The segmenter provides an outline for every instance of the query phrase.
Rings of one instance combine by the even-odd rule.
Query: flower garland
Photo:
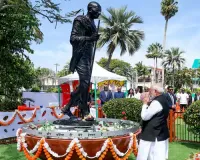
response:
[[[13,123],[17,115],[18,115],[22,122],[27,123],[29,123],[33,121],[36,115],[36,112],[38,108],[35,108],[33,112],[33,114],[30,118],[26,119],[20,114],[20,111],[16,110],[15,111],[11,119],[5,122],[6,121],[0,121],[0,125],[3,126],[7,126]],[[60,115],[57,114],[55,108],[51,107],[52,111],[53,111],[53,115],[58,119],[59,119],[63,118],[64,114],[61,113]],[[76,110],[75,109],[74,113],[71,114],[75,114]]]
[[[15,119],[17,115],[18,115],[21,120],[25,123],[29,123],[30,122],[34,120],[32,119],[34,119],[36,114],[37,108],[35,108],[33,114],[30,118],[27,119],[23,118],[23,117],[18,110],[15,110],[15,112],[11,119],[10,120],[6,122],[0,121],[0,125],[3,126],[7,126],[11,124],[11,122],[12,124]]]
[[[56,112],[55,107],[50,107],[52,110],[54,116],[58,119],[59,119],[63,118],[64,114],[62,112],[59,116]],[[77,108],[75,108],[75,110],[72,114],[74,115],[76,111]]]
[[[62,155],[59,155],[53,151],[51,149],[48,144],[45,140],[45,138],[43,138],[39,141],[37,143],[32,150],[29,151],[27,148],[27,144],[25,142],[25,133],[21,133],[21,129],[20,128],[17,132],[17,147],[19,151],[22,151],[23,150],[26,157],[26,158],[31,160],[36,159],[39,157],[42,151],[43,150],[47,159],[50,160],[52,160],[51,155],[54,157],[58,158],[65,157],[65,160],[67,160],[71,159],[72,156],[74,151],[75,150],[80,159],[85,160],[86,160],[86,158],[92,159],[99,158],[99,160],[100,160],[104,159],[109,149],[111,151],[113,158],[117,159],[115,160],[121,159],[126,160],[132,152],[133,152],[136,157],[137,155],[138,150],[137,147],[137,140],[136,135],[131,133],[130,136],[130,142],[129,142],[127,151],[124,153],[120,152],[117,148],[117,147],[113,142],[111,138],[106,139],[103,145],[102,146],[101,150],[97,152],[95,156],[91,157],[87,155],[82,146],[77,138],[74,138],[70,143],[67,149],[66,148],[66,153]],[[35,156],[31,157],[30,154],[34,153],[36,152]]]

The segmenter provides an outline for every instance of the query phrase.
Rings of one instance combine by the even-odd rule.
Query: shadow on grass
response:
[[[179,142],[179,144],[184,146],[188,148],[200,150],[200,143],[196,143],[186,142]]]

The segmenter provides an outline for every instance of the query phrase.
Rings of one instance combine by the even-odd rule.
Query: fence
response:
[[[170,135],[170,142],[175,141],[183,141],[192,142],[196,142],[200,143],[200,135],[193,134],[189,129],[190,129],[188,125],[184,122],[183,117],[184,112],[178,111],[170,111],[168,123],[169,127]]]

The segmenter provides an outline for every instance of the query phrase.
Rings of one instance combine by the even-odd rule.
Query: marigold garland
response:
[[[61,119],[64,115],[62,112],[59,116],[56,112],[55,109],[55,107],[50,107],[52,110],[53,114],[57,119]],[[77,107],[74,112],[72,114],[74,115],[76,111]]]
[[[22,116],[18,110],[17,109],[11,119],[6,122],[4,121],[0,121],[0,125],[3,126],[7,126],[13,123],[17,115],[18,115],[22,122],[27,123],[29,123],[33,121],[36,115],[36,112],[38,108],[35,108],[33,112],[33,114],[30,118],[26,119]],[[55,108],[51,107],[52,111],[53,111],[53,115],[58,119],[59,119],[63,118],[64,114],[61,113],[60,115],[57,114],[55,110]],[[76,112],[72,113],[75,114],[75,113]]]
[[[25,123],[29,123],[30,122],[34,120],[32,119],[34,119],[36,114],[37,108],[35,109],[34,110],[32,117],[27,120],[24,118],[23,117],[18,110],[16,110],[12,118],[10,118],[12,119],[6,122],[0,121],[0,125],[3,126],[7,126],[11,124],[11,122],[12,124],[15,119],[17,115],[18,115],[21,120]]]
[[[130,136],[133,136],[133,143],[126,153],[123,157],[118,156],[119,153],[116,153],[114,148],[114,144],[111,138],[109,138],[108,137],[107,142],[108,140],[107,145],[104,151],[100,154],[98,158],[99,160],[103,160],[105,157],[109,149],[112,154],[113,158],[116,160],[127,160],[131,153],[133,152],[136,157],[138,152],[137,143],[137,139],[135,134],[134,134]],[[28,153],[31,151],[28,151],[26,147],[27,147],[25,142],[24,144],[23,141],[20,141],[21,147],[24,152],[25,155],[28,160],[36,160],[40,155],[42,151],[43,151],[45,155],[48,160],[53,160],[50,153],[48,151],[45,147],[44,143],[46,143],[44,137],[42,140],[41,138],[40,144],[37,151],[34,156],[32,156]],[[66,156],[65,159],[66,160],[70,160],[73,154],[74,151],[74,149],[81,160],[86,160],[86,157],[82,154],[83,148],[81,148],[80,149],[81,145],[76,143],[79,141],[75,141],[75,143],[73,143],[73,146]],[[21,130],[18,130],[17,132],[18,138],[24,138],[26,137],[22,137]],[[82,151],[80,150],[82,149]]]

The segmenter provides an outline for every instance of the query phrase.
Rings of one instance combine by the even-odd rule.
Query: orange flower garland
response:
[[[14,121],[17,114],[16,111],[14,115],[11,119],[12,120],[10,120],[7,122],[0,121],[0,125],[3,126],[7,126],[11,124],[12,122],[13,124],[13,120]]]
[[[18,115],[23,122],[26,123],[32,122],[36,115],[36,113],[37,109],[35,109],[33,114],[31,118],[27,120],[24,118],[23,117],[17,110],[17,113]]]
[[[98,159],[101,160],[103,160],[105,157],[109,149],[112,154],[113,158],[116,160],[127,160],[131,153],[133,152],[136,157],[137,157],[138,150],[137,147],[137,141],[136,136],[137,135],[133,134],[133,144],[131,148],[128,151],[124,157],[119,157],[115,151],[113,146],[113,142],[111,138],[108,138],[108,142],[106,148],[101,154]],[[47,159],[48,160],[53,160],[50,153],[48,151],[45,147],[44,144],[45,140],[43,138],[40,142],[40,146],[39,146],[37,151],[33,157],[31,157],[31,156],[27,150],[23,145],[23,143],[21,144],[22,146],[22,150],[23,150],[25,155],[28,160],[35,160],[41,155],[42,151],[43,151]],[[74,151],[74,149],[81,160],[86,160],[86,158],[85,158],[80,150],[80,149],[76,143],[74,143],[74,145],[71,149],[70,151],[65,158],[65,160],[70,160],[73,154]]]
[[[11,122],[12,124],[15,119],[17,115],[18,115],[21,120],[25,123],[29,123],[29,122],[33,121],[33,120],[35,117],[37,109],[35,109],[33,114],[31,118],[27,120],[24,118],[23,117],[18,111],[15,111],[14,116],[11,118],[12,119],[7,122],[0,121],[0,125],[3,126],[7,126],[11,124]]]
[[[56,108],[51,108],[53,112],[53,114],[57,119],[61,119],[64,115],[62,112],[59,116],[56,112],[55,109]]]
[[[49,107],[52,109],[53,113],[53,114],[57,119],[61,119],[64,115],[62,112],[59,116],[56,112],[55,109],[55,107]],[[74,115],[76,111],[77,107],[76,107],[74,112],[72,114]]]
[[[137,142],[137,138],[135,134],[133,136],[133,152],[135,156],[136,157],[137,157],[138,151]]]
[[[44,141],[42,140],[38,149],[34,156],[32,158],[31,156],[28,152],[26,148],[23,146],[23,150],[26,158],[29,160],[36,160],[38,157],[39,159],[39,157],[41,154],[43,147],[43,145]]]

